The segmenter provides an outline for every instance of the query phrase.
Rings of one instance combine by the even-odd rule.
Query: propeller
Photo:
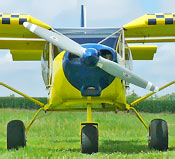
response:
[[[56,32],[50,31],[46,29],[36,25],[28,22],[25,22],[23,23],[24,27],[25,27],[32,32],[41,37],[47,41],[62,49],[72,53],[73,54],[78,55],[76,56],[82,57],[83,53],[85,53],[86,49],[82,47],[79,44],[65,36],[59,32]]]
[[[59,32],[52,30],[48,30],[39,26],[28,22],[24,22],[23,24],[26,28],[40,37],[51,43],[56,46],[65,50],[80,57],[85,61],[88,61],[89,59],[88,65],[90,62],[91,66],[92,64],[97,66],[108,73],[114,76],[124,80],[137,86],[147,89],[151,91],[158,92],[159,90],[159,88],[154,85],[150,82],[144,79],[133,72],[127,69],[121,65],[112,61],[106,59],[98,55],[98,51],[92,48],[84,48],[80,45],[74,41],[65,36]]]

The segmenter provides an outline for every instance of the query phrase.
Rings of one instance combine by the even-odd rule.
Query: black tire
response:
[[[87,125],[83,127],[81,131],[81,152],[84,153],[88,154],[97,153],[98,151],[98,130],[95,126],[91,125]]]
[[[14,120],[10,121],[7,125],[7,149],[9,150],[14,149],[18,150],[19,147],[25,147],[26,145],[25,129],[24,123],[22,121],[18,120]]]
[[[164,151],[168,149],[168,126],[166,122],[167,121],[165,121],[161,119],[155,119],[153,120],[152,120],[149,126],[149,136],[148,145],[150,149],[161,150],[159,151]]]

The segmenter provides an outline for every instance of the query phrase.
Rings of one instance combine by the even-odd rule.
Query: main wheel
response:
[[[84,153],[90,154],[98,152],[98,130],[95,126],[91,125],[87,125],[83,127],[81,131],[81,152]]]
[[[148,145],[150,149],[161,150],[159,151],[167,150],[168,148],[168,126],[166,122],[167,121],[165,121],[161,119],[155,119],[153,120],[152,120],[149,126],[149,136]]]
[[[7,126],[7,148],[8,150],[13,149],[17,149],[17,151],[19,147],[25,147],[26,145],[25,131],[25,127],[23,122],[19,120],[13,120],[9,122]]]

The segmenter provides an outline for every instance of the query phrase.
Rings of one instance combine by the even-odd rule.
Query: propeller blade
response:
[[[97,65],[99,67],[108,73],[114,76],[124,80],[135,85],[146,89],[151,91],[158,92],[159,90],[159,88],[154,85],[150,82],[138,76],[138,75],[131,71],[125,68],[119,64],[112,61],[106,59],[100,56]]]
[[[77,43],[65,36],[59,32],[54,32],[46,29],[34,24],[28,22],[24,22],[23,24],[25,28],[26,28],[40,37],[51,43],[56,46],[71,53],[76,55],[80,57],[82,57],[83,53],[85,53],[86,49],[82,47]]]
[[[80,45],[74,41],[65,36],[59,32],[57,32],[51,31],[34,24],[28,22],[24,22],[23,24],[26,28],[40,37],[53,44],[58,47],[67,51],[80,57],[84,56],[83,55],[87,50]],[[136,74],[131,71],[112,61],[106,59],[100,56],[98,61],[96,65],[105,71],[114,76],[124,80],[135,85],[155,92],[159,91],[159,88],[155,86],[150,82],[140,77]]]

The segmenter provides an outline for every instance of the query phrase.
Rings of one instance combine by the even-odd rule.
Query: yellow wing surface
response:
[[[46,42],[22,26],[23,22],[29,22],[38,25],[47,29],[51,29],[51,27],[44,23],[29,15],[13,13],[11,14],[4,14],[0,13],[0,49],[10,49],[12,56],[14,61],[37,60],[40,60],[43,49]],[[169,14],[158,13],[156,14],[148,14],[141,17],[123,26],[125,33],[126,42],[131,43],[166,42],[175,41],[175,38],[172,36],[175,36],[175,13]],[[131,46],[131,50],[133,54],[133,59],[138,60],[149,60],[153,59],[153,56],[155,52],[155,47],[145,46],[146,47],[135,46]]]
[[[144,43],[171,42],[175,42],[175,13],[167,13],[165,14],[161,13],[158,13],[154,14],[147,14],[139,18],[138,18],[123,26],[126,40],[127,43]],[[134,60],[152,60],[156,51],[157,47],[155,46],[130,46],[130,47],[133,57]]]
[[[23,26],[23,22],[29,22],[38,25],[47,29],[48,29],[52,28],[50,26],[44,23],[29,15],[19,14],[16,13],[12,14],[1,14],[0,12],[0,49],[10,49],[10,51],[12,55],[14,61],[36,60],[40,60],[41,59],[41,55],[45,44],[45,41],[31,32],[25,28]]]
[[[173,14],[164,14],[160,13],[158,14],[147,14],[123,26],[123,27],[125,30],[125,37],[160,37],[175,36],[175,13]]]
[[[154,54],[155,54],[157,50],[157,46],[155,45],[147,45],[149,46],[145,45],[140,45],[132,46],[133,45],[129,46],[129,47],[131,51],[133,60],[153,60],[154,56]]]

